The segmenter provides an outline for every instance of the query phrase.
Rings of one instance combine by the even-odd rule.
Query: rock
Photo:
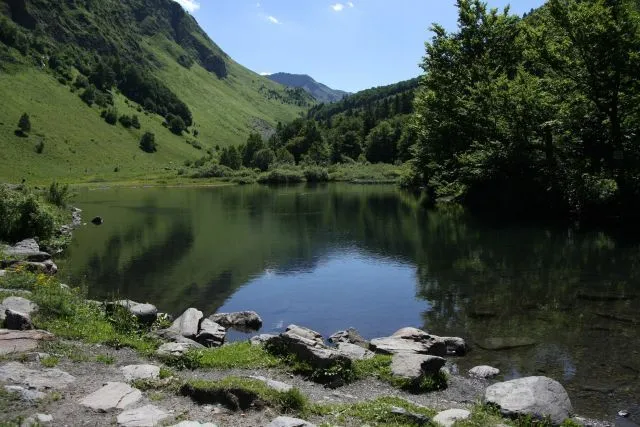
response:
[[[448,355],[464,356],[468,352],[468,347],[464,339],[459,337],[441,337],[444,341],[446,345]]]
[[[34,330],[28,331],[13,331],[5,329],[0,329],[0,356],[15,353],[19,353],[34,350],[38,347],[40,341],[46,341],[55,339],[53,335],[45,331]]]
[[[279,381],[274,380],[261,376],[249,376],[249,378],[257,380],[262,382],[266,384],[270,388],[279,392],[287,392],[294,388],[293,386]]]
[[[314,341],[321,345],[324,345],[324,340],[321,334],[308,328],[295,325],[290,325],[286,328],[285,333],[291,335],[295,335],[309,340]]]
[[[139,322],[144,324],[149,325],[153,324],[157,319],[158,311],[154,305],[146,303],[140,303],[130,300],[120,300],[113,303],[120,306],[125,308],[138,319]],[[107,310],[109,310],[110,304],[107,305]]]
[[[242,311],[244,312],[224,313],[218,313],[209,317],[210,320],[219,324],[227,328],[231,328],[245,332],[256,331],[261,328],[263,323],[261,318],[255,311]]]
[[[5,390],[10,393],[19,394],[21,399],[25,401],[33,403],[33,402],[44,399],[47,395],[45,393],[34,390],[26,389],[20,386],[4,386]]]
[[[193,339],[198,335],[200,322],[203,317],[203,313],[195,308],[188,308],[181,316],[176,319],[168,329],[169,331],[187,338]]]
[[[142,398],[142,393],[138,390],[122,382],[108,382],[105,386],[82,399],[79,404],[95,411],[104,412],[115,409],[123,409],[130,405],[135,403]]]
[[[48,260],[43,262],[39,262],[21,261],[13,264],[12,267],[14,268],[20,266],[26,270],[31,272],[39,274],[40,273],[48,275],[53,275],[57,273],[58,269],[57,265],[51,260]]]
[[[41,414],[39,413],[25,419],[19,427],[40,427],[43,425],[49,424],[53,422],[53,416],[46,414]]]
[[[484,379],[492,378],[500,374],[500,370],[496,368],[485,365],[477,366],[469,370],[469,375],[473,377]]]
[[[461,420],[466,420],[471,416],[471,412],[467,410],[461,409],[450,409],[438,413],[433,419],[433,422],[437,425],[445,427],[452,427],[455,422]]]
[[[414,328],[404,328],[399,330],[390,337],[378,338],[371,340],[370,345],[371,349],[377,353],[386,354],[409,353],[433,355],[443,357],[447,355],[447,347],[445,342],[442,338],[431,335],[421,330]]]
[[[538,343],[534,340],[527,337],[493,337],[477,342],[477,345],[481,348],[485,350],[495,351],[512,349],[522,347],[534,346]]]
[[[9,309],[5,309],[5,325],[7,329],[12,330],[16,330],[21,331],[35,329],[28,314],[23,313]]]
[[[170,427],[219,427],[215,424],[211,423],[202,423],[194,421],[183,421],[178,424],[176,424]]]
[[[196,337],[196,341],[203,345],[207,347],[218,347],[224,344],[226,333],[226,329],[217,323],[211,320],[207,319],[203,319],[200,325],[200,331]]]
[[[186,353],[191,349],[205,348],[200,344],[191,340],[191,342],[182,342],[166,343],[160,346],[155,354],[161,357],[178,356],[182,356]]]
[[[527,377],[494,384],[485,390],[484,399],[486,403],[496,405],[504,416],[511,417],[525,416],[529,415],[535,418],[549,417],[554,425],[559,425],[566,419],[571,417],[573,410],[567,391],[557,382],[547,377],[537,376],[539,377]]]
[[[321,335],[316,332],[306,328],[290,325],[287,330],[276,337],[271,339],[270,343],[279,348],[284,349],[289,354],[293,354],[303,361],[309,363],[312,367],[321,369],[333,367],[336,364],[343,364],[343,366],[351,366],[351,360],[336,350],[330,349],[324,345]]]
[[[26,239],[12,246],[3,247],[4,254],[12,258],[35,262],[43,262],[51,259],[51,255],[40,250],[38,243],[33,239]]]
[[[432,375],[438,373],[440,369],[444,366],[446,362],[444,358],[437,356],[424,355],[412,353],[399,353],[393,355],[391,366],[391,371],[393,376],[409,379],[413,381],[418,381],[426,375]]]
[[[0,277],[4,277],[6,275],[7,271],[5,270],[0,269]]]
[[[33,370],[28,368],[20,363],[14,362],[10,362],[0,367],[0,381],[9,382],[28,386],[28,388],[38,390],[45,390],[49,389],[58,390],[62,390],[66,388],[75,381],[75,377],[65,372],[58,369],[53,369]]]
[[[130,365],[122,367],[121,370],[122,371],[126,381],[131,381],[141,379],[156,379],[159,377],[160,369],[158,366],[146,364],[140,365]]]
[[[339,342],[336,347],[339,352],[353,361],[358,360],[362,360],[369,359],[375,356],[374,353],[358,345],[346,342]]]
[[[417,414],[409,411],[403,408],[393,406],[391,409],[391,414],[399,415],[409,420],[413,424],[421,426],[429,423],[430,419],[426,416],[421,414]]]
[[[328,339],[329,342],[334,344],[343,343],[348,343],[357,345],[366,349],[370,348],[369,347],[369,342],[364,339],[358,332],[355,328],[349,328],[343,331],[339,331],[330,336]]]
[[[265,427],[315,427],[315,425],[301,419],[293,418],[292,417],[280,416],[275,419]]]
[[[4,299],[0,305],[0,323],[6,319],[6,309],[25,314],[31,316],[34,312],[38,310],[38,305],[25,298],[16,296],[11,296]]]
[[[0,288],[0,292],[6,292],[15,293],[28,296],[33,294],[32,293],[32,292],[28,290],[18,289],[14,289]],[[1,269],[0,273],[0,277],[2,277],[2,275],[1,271],[5,271]]]
[[[273,338],[277,337],[276,335],[270,334],[259,334],[261,335],[257,335],[250,338],[250,343],[253,345],[262,345],[264,344]]]
[[[627,418],[630,416],[630,413],[626,410],[621,410],[616,414],[620,417]]]
[[[96,216],[90,221],[95,225],[102,225],[103,223],[104,222],[102,217],[98,216]]]
[[[127,427],[153,427],[159,425],[160,422],[170,417],[170,414],[154,405],[147,405],[139,408],[127,410],[118,415],[117,420],[118,426]]]

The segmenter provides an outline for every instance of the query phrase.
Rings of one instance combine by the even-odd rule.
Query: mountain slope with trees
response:
[[[267,77],[271,80],[289,87],[297,88],[301,88],[314,97],[318,102],[325,103],[337,102],[350,94],[345,91],[333,89],[323,84],[318,82],[308,75],[292,74],[280,72],[268,75]]]
[[[277,122],[293,120],[316,102],[302,90],[286,88],[254,73],[236,63],[208,38],[194,19],[172,0],[86,0],[64,1],[42,0],[2,0],[0,4],[0,92],[5,102],[0,103],[0,163],[11,166],[0,168],[0,179],[14,180],[23,179],[40,181],[52,178],[73,180],[84,179],[118,179],[159,174],[202,156],[204,151],[244,141],[253,130],[269,135]],[[154,133],[158,151],[151,155],[138,148],[145,132]],[[17,132],[17,123],[24,112],[30,116],[31,133]]]

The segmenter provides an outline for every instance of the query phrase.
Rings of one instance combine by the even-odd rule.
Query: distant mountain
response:
[[[281,72],[266,76],[273,81],[289,87],[301,88],[310,94],[318,101],[324,103],[336,102],[341,100],[350,93],[344,91],[332,89],[325,85],[316,81],[311,77],[307,75],[283,73]]]

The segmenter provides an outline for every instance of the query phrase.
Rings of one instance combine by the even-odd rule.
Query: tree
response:
[[[115,125],[117,123],[118,119],[118,113],[116,109],[114,108],[110,108],[108,109],[103,111],[103,116],[106,122],[111,125]]]
[[[131,118],[131,126],[136,129],[140,129],[141,127],[141,123],[140,125],[139,119],[137,115],[132,115]]]
[[[395,147],[394,130],[388,121],[384,121],[372,129],[367,138],[366,145],[366,159],[372,163],[392,163],[395,159]]]
[[[31,124],[29,115],[27,113],[23,113],[19,120],[18,125],[19,130],[24,134],[30,133],[31,129]]]
[[[96,97],[96,90],[95,86],[91,85],[89,85],[83,92],[80,96],[80,97],[87,105],[92,106],[95,101]]]
[[[220,156],[220,164],[228,167],[234,170],[238,170],[242,165],[242,159],[238,150],[235,146],[226,147],[222,148]]]
[[[149,132],[145,132],[140,141],[140,145],[139,145],[142,150],[148,153],[153,153],[157,151],[157,144],[155,140],[155,136],[153,133]]]
[[[259,133],[251,133],[248,138],[246,143],[242,151],[242,163],[245,167],[249,167],[253,166],[253,160],[256,153],[264,148],[265,148],[264,143],[262,137]]]
[[[167,124],[171,132],[177,135],[182,135],[182,133],[186,128],[184,120],[179,116],[169,113],[166,118]]]
[[[275,162],[276,158],[276,154],[272,150],[267,148],[263,148],[255,153],[253,161],[253,165],[258,168],[263,172],[268,170],[271,165]]]

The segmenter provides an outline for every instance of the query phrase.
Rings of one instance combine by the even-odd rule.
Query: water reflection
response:
[[[352,325],[369,337],[386,335],[405,325],[419,326],[438,334],[463,336],[476,347],[467,357],[458,360],[461,372],[479,363],[498,366],[507,378],[541,373],[564,381],[579,412],[601,417],[638,400],[640,367],[639,292],[640,253],[636,240],[600,231],[581,233],[565,228],[480,222],[456,207],[431,212],[420,208],[416,197],[385,186],[331,186],[272,188],[255,186],[208,189],[119,189],[82,193],[76,201],[88,217],[103,215],[106,223],[100,227],[85,227],[77,232],[65,270],[73,280],[89,283],[92,298],[109,298],[113,294],[156,303],[162,310],[177,313],[192,305],[208,314],[218,310],[256,309],[265,318],[265,331],[276,331],[290,323],[301,323],[327,334]]]

